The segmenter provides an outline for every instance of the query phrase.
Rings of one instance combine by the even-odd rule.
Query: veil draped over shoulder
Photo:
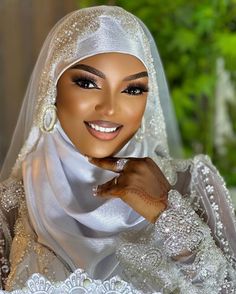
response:
[[[65,70],[82,59],[101,53],[116,52],[130,54],[138,58],[147,68],[149,79],[149,92],[142,126],[135,136],[119,151],[118,156],[129,157],[143,157],[148,156],[155,159],[156,154],[162,157],[169,157],[165,118],[168,122],[167,130],[173,143],[177,149],[178,135],[163,69],[153,38],[143,23],[134,16],[119,7],[109,6],[101,6],[83,9],[73,12],[59,21],[49,34],[44,44],[29,83],[11,145],[2,169],[1,178],[7,178],[13,166],[11,177],[23,178],[29,216],[40,242],[50,248],[56,253],[74,270],[79,267],[85,268],[93,277],[106,278],[119,271],[118,263],[114,256],[117,236],[121,232],[142,226],[146,221],[126,204],[119,199],[104,201],[92,198],[92,187],[102,183],[114,177],[114,173],[101,170],[91,165],[76,149],[61,127],[59,121],[51,132],[45,132],[44,125],[46,121],[51,119],[50,115],[56,101],[56,86],[59,78]]]
[[[0,174],[0,179],[4,181],[11,173],[14,166],[14,172],[18,173],[22,160],[30,151],[36,143],[41,134],[39,130],[40,117],[43,108],[48,104],[54,104],[56,97],[56,83],[60,75],[69,67],[83,58],[96,54],[104,52],[120,52],[129,53],[139,58],[145,65],[149,71],[151,90],[148,99],[148,104],[145,115],[146,126],[145,131],[145,136],[154,138],[148,142],[151,153],[154,149],[159,154],[167,156],[168,150],[166,138],[168,138],[169,146],[172,155],[179,155],[181,147],[179,134],[163,68],[154,40],[147,28],[141,21],[121,8],[112,6],[101,6],[97,7],[87,8],[73,12],[67,15],[58,22],[51,31],[44,43],[29,82],[12,140]],[[113,20],[116,25],[114,28]]]
[[[1,172],[1,181],[8,177],[23,180],[24,190],[30,223],[37,237],[36,242],[50,249],[70,272],[83,268],[92,278],[105,280],[122,273],[126,266],[132,278],[140,275],[141,284],[153,278],[153,289],[159,289],[158,278],[162,281],[166,279],[165,287],[169,289],[184,289],[182,293],[191,293],[185,290],[202,288],[211,289],[216,289],[234,279],[226,281],[226,276],[236,276],[231,264],[235,266],[236,238],[236,227],[233,208],[222,179],[207,157],[198,156],[191,160],[174,160],[170,155],[179,152],[179,138],[163,68],[155,43],[150,33],[143,23],[133,15],[119,7],[113,6],[99,6],[74,11],[58,22],[49,34],[43,46],[30,80],[10,147]],[[113,178],[116,174],[110,171],[103,170],[91,164],[87,160],[75,147],[55,117],[55,106],[57,95],[57,81],[66,70],[83,59],[97,54],[115,52],[133,55],[141,61],[147,69],[149,81],[149,91],[142,125],[136,134],[115,156],[122,157],[151,157],[157,164],[175,189],[170,191],[179,202],[176,206],[170,201],[168,209],[159,218],[154,226],[147,226],[147,221],[124,202],[118,198],[106,200],[93,196],[92,188]],[[129,244],[129,251],[125,245],[124,258],[118,258],[117,242],[121,240],[119,233],[137,231],[142,241],[136,246],[136,239]],[[172,260],[167,253],[173,252],[173,257],[179,247],[193,255],[183,260]],[[175,185],[179,170],[181,175],[187,198],[181,196]],[[16,270],[16,276],[24,271],[28,264],[24,259]],[[160,267],[153,261],[153,257],[158,252]],[[141,269],[147,270],[145,281]],[[200,263],[195,266],[195,253]],[[162,222],[163,233],[158,226],[158,222]],[[159,232],[149,237],[149,231]],[[148,268],[142,266],[144,262],[148,262]],[[142,229],[146,232],[143,236],[139,234]],[[163,242],[165,236],[171,242]],[[173,216],[165,219],[168,213]],[[170,227],[165,230],[167,221]],[[193,244],[194,252],[189,246]],[[140,244],[143,251],[139,252]],[[209,254],[215,258],[209,258]]]

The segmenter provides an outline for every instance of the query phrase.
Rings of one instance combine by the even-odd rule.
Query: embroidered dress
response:
[[[223,180],[207,156],[200,155],[190,160],[177,160],[170,156],[168,145],[176,147],[177,140],[166,81],[160,59],[152,37],[143,23],[131,14],[119,7],[107,6],[100,6],[75,11],[64,18],[53,28],[45,42],[30,81],[10,149],[0,177],[5,180],[0,184],[1,289],[14,293],[174,293],[234,293],[236,289],[236,229],[234,212],[230,197]],[[66,70],[86,57],[109,52],[118,52],[135,56],[144,64],[148,72],[149,90],[145,112],[143,117],[144,127],[114,156],[121,157],[151,157],[161,170],[172,186],[172,190],[168,194],[168,206],[154,224],[149,224],[146,220],[120,199],[105,200],[93,197],[92,186],[104,183],[114,177],[114,172],[102,170],[89,163],[85,157],[77,150],[57,120],[55,110],[57,80]]]
[[[1,187],[2,211],[1,216],[6,215],[1,219],[2,227],[1,251],[4,257],[1,259],[2,285],[6,283],[5,277],[9,274],[9,251],[10,253],[11,269],[7,284],[8,289],[23,288],[27,280],[29,285],[26,291],[36,291],[28,293],[38,293],[40,284],[41,289],[47,289],[48,293],[70,293],[71,289],[84,289],[90,293],[106,293],[113,288],[119,293],[154,293],[158,291],[169,293],[177,290],[181,293],[234,293],[236,285],[235,256],[235,223],[233,207],[223,181],[215,168],[206,156],[197,156],[192,162],[182,162],[182,170],[179,163],[167,162],[165,168],[170,168],[180,175],[180,179],[175,183],[177,189],[181,186],[185,196],[181,196],[177,190],[171,190],[169,194],[169,208],[160,217],[154,225],[149,224],[140,230],[121,234],[116,251],[116,255],[121,264],[122,270],[120,277],[113,277],[105,281],[92,279],[84,270],[77,270],[70,276],[70,270],[64,262],[49,249],[37,242],[37,237],[30,225],[21,181],[4,182]],[[12,210],[18,215],[13,240],[6,219]],[[190,170],[191,180],[186,181],[186,175]],[[10,192],[11,198],[6,197]],[[184,173],[184,180],[180,180]]]

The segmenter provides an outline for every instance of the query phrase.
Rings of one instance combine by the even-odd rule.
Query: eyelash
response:
[[[97,85],[97,80],[89,76],[84,75],[82,76],[78,77],[72,81],[80,87],[84,89],[100,89]],[[92,83],[93,87],[86,86],[87,83],[87,85]]]
[[[121,92],[124,93],[128,93],[126,94],[134,96],[137,95],[142,95],[147,92],[148,92],[148,88],[145,84],[136,82],[137,83],[132,83],[129,85],[128,85],[126,89]],[[135,93],[132,91],[136,91],[137,89],[139,92],[140,93]]]
[[[84,75],[79,77],[78,77],[72,81],[76,84],[81,88],[86,89],[100,89],[97,85],[97,80],[89,76]],[[132,96],[142,95],[147,92],[148,92],[148,90],[147,86],[142,83],[138,82],[134,83],[129,84],[126,89],[121,92],[121,93],[125,93]],[[89,86],[89,84],[92,84],[92,87]],[[137,92],[138,89],[138,94]],[[136,94],[135,92],[136,90]]]

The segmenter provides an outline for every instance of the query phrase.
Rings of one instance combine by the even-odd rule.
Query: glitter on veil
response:
[[[148,72],[149,80],[149,89],[146,108],[144,113],[145,129],[144,137],[141,141],[133,137],[116,155],[122,157],[144,157],[148,156],[156,160],[157,153],[161,158],[169,158],[169,154],[165,121],[164,116],[168,117],[169,107],[163,108],[166,113],[162,113],[162,104],[170,104],[167,85],[165,80],[162,66],[152,38],[145,27],[136,17],[119,7],[109,6],[99,6],[76,11],[66,16],[53,28],[45,42],[30,81],[23,104],[11,146],[2,171],[1,178],[9,175],[10,169],[14,166],[12,176],[23,178],[28,211],[31,222],[41,244],[48,247],[65,261],[73,271],[80,266],[94,277],[104,279],[111,275],[119,273],[119,265],[115,257],[116,239],[120,233],[128,230],[140,228],[147,221],[120,199],[111,199],[104,202],[92,196],[92,187],[105,182],[114,177],[114,173],[99,169],[88,163],[86,159],[76,150],[58,122],[53,132],[49,133],[42,131],[42,126],[45,112],[56,103],[56,83],[65,70],[84,58],[100,53],[115,52],[130,54],[138,58],[145,66]],[[158,161],[158,166],[162,169],[162,163]],[[18,153],[18,158],[15,162]]]
[[[147,108],[145,114],[146,125],[150,125],[147,129],[149,139],[150,157],[154,150],[161,155],[168,156],[168,150],[166,136],[168,139],[171,155],[181,155],[180,151],[181,147],[179,134],[164,72],[162,64],[153,38],[145,25],[131,14],[119,7],[109,6],[100,6],[98,7],[86,8],[70,13],[59,21],[50,32],[42,48],[29,82],[12,140],[0,174],[0,181],[5,179],[11,174],[12,168],[16,177],[19,174],[22,160],[33,148],[39,138],[41,133],[38,126],[43,109],[47,103],[54,103],[56,98],[56,84],[59,74],[74,63],[80,59],[93,54],[93,47],[90,48],[90,54],[81,51],[77,51],[82,42],[86,43],[86,37],[98,27],[95,16],[102,15],[109,15],[121,23],[125,30],[127,38],[138,40],[146,54],[145,59],[145,64],[148,69],[151,76],[151,90],[149,94]],[[103,52],[108,52],[106,48]]]

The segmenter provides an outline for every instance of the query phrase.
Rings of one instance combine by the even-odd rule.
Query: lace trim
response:
[[[225,289],[230,289],[229,284],[236,286],[235,273],[230,266],[221,251],[215,244],[208,227],[198,216],[191,207],[189,198],[184,198],[175,190],[169,191],[169,208],[162,214],[154,226],[150,224],[149,228],[141,232],[123,234],[120,245],[117,251],[117,257],[120,261],[125,273],[129,280],[133,282],[137,289],[145,290],[145,293],[151,293],[153,289],[158,290],[165,289],[166,293],[171,293],[174,291],[180,291],[177,293],[200,293],[204,294],[213,293],[217,294],[221,292],[220,288]]]
[[[183,253],[183,251],[191,252],[197,248],[202,240],[206,234],[204,231],[199,218],[188,203],[186,206],[187,200],[182,198],[182,196],[176,190],[172,190],[168,193],[169,197],[169,209],[163,212],[160,217],[157,221],[155,225],[156,229],[156,235],[160,238],[164,240],[163,244],[165,248],[167,255],[171,257],[173,256],[177,256]]]
[[[83,294],[87,293],[94,294],[103,294],[107,293],[114,294],[141,294],[143,293],[137,290],[130,284],[121,279],[117,276],[103,282],[100,280],[94,280],[88,276],[86,272],[80,269],[78,269],[68,277],[65,281],[61,282],[52,283],[40,274],[33,274],[28,280],[26,284],[27,286],[20,290],[15,290],[11,292],[1,291],[0,289],[0,294],[4,293],[21,294],[44,294],[48,293],[53,294],[62,294],[71,293]],[[158,294],[156,291],[154,294]]]
[[[177,173],[180,172],[185,172],[190,166],[192,162],[191,160],[176,159],[172,158],[156,156],[153,159],[157,164],[171,185],[174,186],[176,183],[178,179],[178,177]]]
[[[232,258],[232,254],[230,254],[231,250],[228,242],[224,236],[224,225],[221,219],[219,212],[219,207],[217,203],[215,194],[215,190],[214,186],[210,184],[210,178],[213,172],[219,181],[219,185],[223,188],[224,194],[224,198],[225,196],[229,209],[233,216],[235,215],[234,208],[228,189],[226,188],[226,184],[224,180],[212,163],[210,158],[206,155],[199,155],[194,158],[194,170],[192,167],[192,172],[193,178],[198,177],[194,174],[196,173],[204,187],[205,192],[208,197],[213,213],[214,211],[214,216],[216,220],[216,226],[214,232],[214,234],[219,241],[222,245],[221,248],[225,255],[225,256],[232,266],[236,268],[235,260]],[[203,216],[204,212],[203,208],[201,208],[200,201],[201,195],[197,195],[197,194],[194,188],[192,188],[191,199],[192,197],[193,206],[194,210],[201,216]],[[234,217],[233,221],[236,228],[236,223],[235,219]]]

